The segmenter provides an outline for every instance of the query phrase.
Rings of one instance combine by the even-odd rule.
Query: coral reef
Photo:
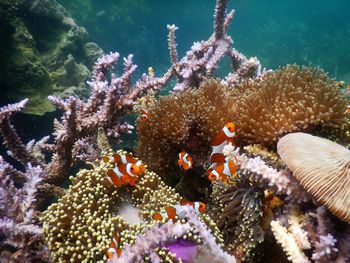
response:
[[[87,101],[71,96],[65,99],[52,95],[48,98],[63,114],[60,120],[55,119],[53,136],[25,143],[11,122],[14,114],[23,111],[28,99],[0,108],[0,130],[8,156],[0,156],[0,209],[1,261],[10,262],[168,262],[254,262],[285,253],[284,257],[293,262],[346,262],[350,260],[349,245],[350,227],[348,217],[347,184],[349,151],[336,143],[307,134],[301,134],[306,140],[294,138],[295,134],[287,134],[277,144],[278,155],[274,152],[277,139],[287,133],[300,130],[311,132],[318,127],[335,129],[328,133],[331,138],[346,127],[346,101],[339,91],[339,85],[318,69],[290,66],[271,72],[260,71],[260,64],[256,58],[247,58],[232,48],[232,39],[226,34],[234,12],[226,13],[227,0],[216,0],[213,35],[206,41],[196,42],[182,59],[178,59],[175,38],[176,25],[167,26],[171,66],[163,76],[156,76],[152,67],[138,79],[133,77],[137,67],[133,62],[133,54],[123,58],[123,72],[118,76],[116,68],[120,54],[116,52],[101,56],[94,65],[91,79],[88,83],[92,91]],[[113,147],[121,148],[121,133],[131,133],[134,127],[124,120],[132,110],[141,116],[137,119],[138,144],[135,151],[139,159],[124,151],[113,152]],[[225,79],[211,79],[220,61],[228,54],[233,70]],[[28,0],[33,13],[50,16],[53,3]],[[67,57],[64,66],[68,69],[79,71],[74,54]],[[170,95],[158,97],[158,93],[172,81],[173,89]],[[58,9],[56,20],[69,24],[64,11]],[[66,189],[62,188],[63,181],[69,177],[71,185]],[[55,77],[64,79],[61,71]],[[49,200],[55,194],[58,200]],[[246,145],[255,142],[261,145]]]
[[[55,108],[46,100],[47,96],[55,94],[65,97],[76,95],[85,97],[88,93],[88,88],[84,81],[88,79],[93,62],[103,53],[96,43],[88,42],[88,34],[84,27],[79,27],[64,8],[54,1],[39,1],[35,0],[27,1],[20,0],[8,2],[4,0],[0,2],[1,26],[9,29],[0,31],[2,42],[0,46],[1,61],[0,66],[1,75],[0,84],[7,99],[14,101],[30,97],[30,104],[25,108],[26,113],[42,114]]]
[[[294,65],[289,65],[272,72],[268,72],[261,80],[251,81],[246,81],[240,85],[233,89],[232,95],[237,103],[237,110],[233,117],[237,123],[240,139],[250,143],[257,143],[266,144],[275,142],[282,136],[290,132],[312,130],[319,126],[335,128],[345,122],[345,116],[344,112],[347,106],[344,98],[339,91],[336,81],[330,80],[324,72],[319,69],[307,67],[301,67]]]
[[[195,169],[201,169],[201,166],[206,166],[208,159],[207,155],[210,149],[210,141],[214,136],[228,121],[232,121],[232,116],[234,112],[234,101],[227,93],[227,89],[216,80],[212,80],[205,83],[198,89],[194,90],[190,90],[177,94],[161,97],[159,101],[149,101],[145,107],[149,116],[147,120],[137,119],[137,126],[138,140],[137,152],[151,170],[159,174],[168,183],[173,184],[179,180],[179,169],[174,161],[181,150],[185,150],[193,157]]]

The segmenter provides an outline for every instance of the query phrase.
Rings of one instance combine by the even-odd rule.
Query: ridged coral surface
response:
[[[232,92],[238,107],[234,115],[238,128],[238,134],[245,141],[249,143],[263,143],[267,144],[275,141],[283,135],[295,131],[310,131],[318,125],[326,127],[337,127],[345,121],[345,116],[344,112],[347,107],[345,99],[340,93],[336,81],[329,79],[327,75],[322,70],[309,67],[300,67],[296,65],[289,65],[273,72],[269,72],[260,80],[249,80],[234,88]]]

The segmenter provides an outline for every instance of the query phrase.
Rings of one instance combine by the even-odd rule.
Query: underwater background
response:
[[[330,1],[303,0],[289,1],[267,0],[258,1],[248,0],[228,1],[228,7],[237,10],[228,34],[233,38],[235,48],[247,56],[256,56],[266,69],[275,69],[286,64],[310,65],[322,68],[330,77],[346,83],[350,82],[350,54],[349,50],[350,42],[350,5],[346,0]],[[126,0],[111,1],[105,0],[79,0],[75,1],[59,0],[58,2],[66,9],[79,26],[85,27],[88,33],[88,40],[98,44],[105,53],[118,51],[123,57],[134,53],[134,59],[138,67],[136,76],[142,75],[151,65],[157,74],[163,74],[170,65],[167,38],[167,24],[175,24],[179,29],[176,34],[179,56],[182,57],[194,41],[206,39],[212,31],[213,8],[216,2],[209,0],[168,1]],[[0,70],[3,76],[0,80],[1,89],[12,90],[15,94],[8,97],[7,93],[3,92],[0,101],[2,105],[25,98],[28,94],[16,91],[19,86],[29,82],[29,93],[34,95],[34,100],[39,96],[40,102],[45,101],[47,96],[53,94],[52,84],[38,82],[30,75],[26,78],[13,71],[10,78],[19,77],[20,82],[8,85],[1,83],[6,72]],[[46,112],[45,116],[15,116],[26,138],[41,138],[47,131],[51,131],[47,121],[59,115],[47,111],[52,111],[52,106],[47,106],[45,102],[33,107],[29,112],[42,114]],[[50,19],[41,24],[40,18],[34,24],[36,36],[43,39],[49,38],[51,31],[56,31],[60,34],[60,30]],[[230,67],[228,59],[224,59],[217,70],[216,75],[222,77],[229,73]],[[5,40],[0,46],[3,51],[2,63],[8,64],[9,57],[3,55],[17,51],[7,48]],[[11,1],[3,0],[4,6],[1,14],[6,13],[6,9],[16,8]],[[91,71],[92,61],[88,66]],[[23,18],[27,15],[19,13]]]
[[[350,42],[350,3],[345,0],[330,1],[302,0],[290,1],[268,0],[237,0],[228,2],[228,7],[237,10],[228,34],[233,38],[235,47],[248,56],[257,56],[266,69],[273,69],[286,64],[292,64],[320,66],[333,77],[339,80],[350,81],[350,54],[349,50]],[[211,0],[178,0],[163,1],[159,0],[149,0],[89,1],[85,0],[71,1],[60,0],[59,2],[66,8],[78,22],[88,30],[91,40],[99,44],[104,51],[117,51],[125,56],[132,53],[141,71],[145,72],[148,66],[152,66],[157,71],[168,67],[170,63],[168,57],[168,50],[166,38],[167,33],[166,24],[175,24],[179,29],[177,35],[179,54],[181,58],[195,40],[206,39],[212,32],[212,12],[215,2]]]
[[[242,262],[350,263],[350,44],[350,5],[348,1],[208,0],[169,1],[155,0],[0,0],[0,261],[5,263],[40,262],[140,262],[229,263]]]

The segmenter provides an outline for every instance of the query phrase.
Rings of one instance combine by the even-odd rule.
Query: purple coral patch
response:
[[[187,240],[180,238],[172,242],[164,243],[163,247],[167,248],[170,252],[176,254],[176,258],[188,263],[193,261],[197,253],[197,247],[198,245],[192,241]]]

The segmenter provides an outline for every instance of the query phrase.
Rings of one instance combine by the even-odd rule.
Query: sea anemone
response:
[[[238,128],[237,135],[247,143],[259,143],[268,144],[276,141],[282,136],[288,133],[298,131],[312,131],[316,126],[329,127],[333,128],[338,127],[345,121],[345,110],[347,107],[346,101],[340,92],[336,81],[329,79],[326,74],[322,70],[309,67],[300,67],[296,65],[288,65],[275,71],[266,73],[260,80],[247,80],[232,90],[232,94],[237,104],[237,110],[234,115]]]
[[[262,204],[263,192],[257,188],[257,187],[249,178],[249,174],[245,171],[239,171],[238,176],[233,185],[226,185],[221,182],[215,182],[214,184],[212,196],[212,205],[208,212],[224,235],[224,240],[226,248],[233,254],[244,262],[250,262],[256,253],[258,244],[263,241],[264,234],[260,225],[262,220],[263,212]]]
[[[218,80],[210,80],[202,85],[199,89],[185,91],[180,94],[174,94],[167,96],[161,97],[159,101],[152,101],[145,110],[149,113],[147,119],[138,118],[137,123],[137,129],[139,141],[137,148],[137,152],[141,158],[148,166],[153,171],[160,175],[167,184],[174,186],[179,181],[179,168],[176,163],[179,154],[182,150],[186,150],[193,158],[193,169],[191,169],[194,174],[201,174],[205,172],[201,168],[207,165],[208,157],[210,150],[210,141],[214,135],[218,133],[227,122],[232,120],[234,109],[234,99],[228,95],[227,90]]]

